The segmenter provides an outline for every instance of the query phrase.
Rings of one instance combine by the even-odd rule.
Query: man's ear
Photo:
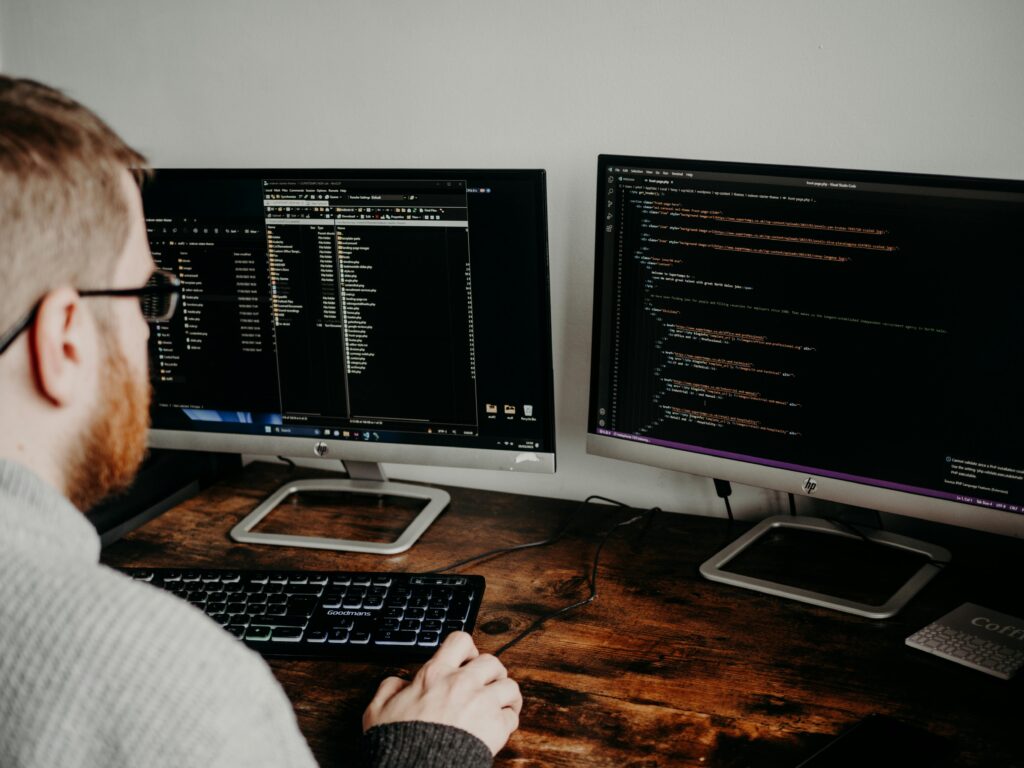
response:
[[[36,318],[30,330],[29,345],[36,381],[41,394],[56,406],[68,406],[88,391],[87,376],[95,354],[96,340],[93,319],[83,306],[82,299],[75,290],[69,287],[62,287],[52,291],[44,297],[39,306]]]

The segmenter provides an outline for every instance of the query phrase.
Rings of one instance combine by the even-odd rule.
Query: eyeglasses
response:
[[[139,288],[125,289],[81,290],[78,294],[83,297],[134,297],[138,300],[143,317],[150,323],[167,321],[173,316],[177,306],[181,289],[180,279],[174,274],[165,270],[155,270],[145,285]],[[0,356],[4,353],[21,333],[33,323],[43,298],[40,298],[26,314],[19,319],[8,331],[0,335]]]

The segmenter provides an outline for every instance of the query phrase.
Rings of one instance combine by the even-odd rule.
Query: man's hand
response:
[[[421,721],[444,724],[460,728],[480,738],[495,755],[506,743],[510,735],[518,728],[522,699],[518,684],[508,677],[506,669],[497,658],[489,654],[481,655],[467,632],[455,632],[448,637],[435,654],[419,671],[411,682],[395,677],[384,678],[363,717],[363,729],[392,722]]]

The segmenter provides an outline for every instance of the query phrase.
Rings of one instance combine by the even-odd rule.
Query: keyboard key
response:
[[[430,647],[438,645],[440,637],[438,632],[425,632],[427,631],[419,633],[417,643],[421,646],[430,646]]]
[[[363,602],[363,608],[370,609],[378,609],[382,607],[384,603],[383,598],[378,596],[368,596]]]
[[[305,627],[309,621],[305,617],[297,616],[256,616],[251,618],[250,622],[250,626],[278,626]]]
[[[328,636],[328,632],[324,630],[307,630],[305,637],[306,642],[311,643],[326,643]]]
[[[271,635],[271,629],[268,627],[259,626],[255,627],[251,627],[245,632],[245,640],[262,641],[270,639]]]
[[[352,631],[349,640],[352,644],[365,644],[369,643],[371,635],[369,631]]]
[[[295,627],[278,627],[273,630],[271,637],[272,641],[297,642],[301,640],[303,635],[303,629]],[[251,627],[250,631],[254,631]]]
[[[466,600],[457,599],[452,601],[448,608],[446,619],[453,621],[465,621],[468,616],[470,608],[470,603]]]
[[[315,598],[307,596],[299,596],[290,598],[287,604],[287,614],[308,616],[312,615],[318,604],[318,602]]]
[[[327,642],[334,644],[341,644],[349,642],[349,630],[340,628],[334,628],[328,633]]]
[[[324,590],[324,586],[311,584],[301,584],[295,585],[289,584],[284,591],[290,594],[296,594],[320,596]]]
[[[375,645],[415,645],[417,633],[413,631],[396,630],[398,631],[382,631],[378,633],[374,640]]]

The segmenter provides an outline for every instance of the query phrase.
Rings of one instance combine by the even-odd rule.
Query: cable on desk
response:
[[[661,510],[656,506],[647,511],[615,524],[605,531],[596,549],[588,581],[590,590],[588,597],[540,617],[518,635],[507,642],[495,651],[493,655],[499,656],[539,629],[547,622],[593,602],[598,596],[597,580],[600,555],[606,543],[613,532],[618,529],[632,524]],[[609,499],[602,499],[624,507],[629,506]],[[602,497],[587,497],[591,498],[604,498]]]
[[[598,495],[591,495],[578,504],[571,512],[566,515],[560,528],[555,534],[548,538],[536,541],[494,549],[454,562],[444,566],[426,571],[428,573],[442,573],[481,560],[517,551],[554,544],[563,538],[577,512],[593,500],[599,500],[623,507],[629,506],[621,502]]]
[[[289,467],[290,471],[294,471],[297,467],[296,463],[292,460],[284,456],[278,455],[277,459],[284,463],[286,463]]]
[[[789,504],[790,516],[797,516],[795,498],[793,493],[789,493],[788,496]]]

